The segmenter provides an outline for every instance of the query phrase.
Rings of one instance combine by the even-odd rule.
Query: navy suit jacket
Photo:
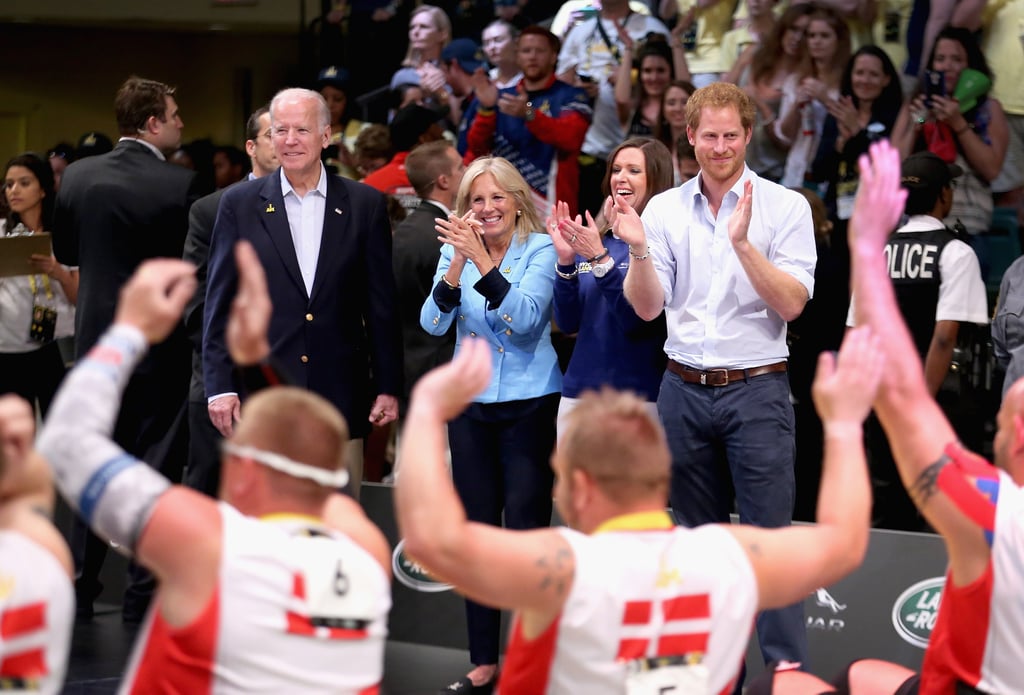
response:
[[[239,392],[223,337],[238,278],[232,249],[239,238],[251,241],[265,269],[273,310],[269,331],[272,355],[291,383],[323,395],[345,415],[352,437],[363,437],[370,429],[368,418],[373,399],[379,394],[401,395],[402,369],[400,329],[395,310],[395,289],[391,265],[391,234],[384,196],[370,187],[328,174],[323,234],[311,293],[307,294],[294,249],[282,194],[280,169],[274,174],[228,188],[221,198],[210,246],[203,338],[204,383],[207,397],[227,392]]]
[[[197,198],[195,172],[159,159],[147,146],[132,139],[119,142],[110,153],[76,161],[67,168],[56,200],[53,241],[55,255],[60,262],[81,267],[76,317],[76,355],[82,357],[93,347],[112,322],[121,288],[144,260],[159,257],[181,258],[187,229],[189,205]],[[180,324],[162,343],[152,346],[133,374],[124,394],[113,436],[118,444],[174,480],[180,477],[182,458],[180,453],[186,433],[184,414],[189,382],[189,357],[192,349]]]
[[[203,383],[202,352],[203,318],[206,294],[206,282],[211,240],[219,203],[224,191],[222,188],[199,199],[191,206],[189,213],[189,225],[184,246],[183,259],[195,265],[197,286],[194,296],[186,305],[183,317],[186,332],[193,346],[192,361],[192,374],[189,392],[189,400],[197,402],[205,401],[205,391]]]
[[[77,357],[85,355],[112,322],[120,290],[142,261],[157,257],[181,258],[188,224],[188,209],[196,197],[192,188],[195,172],[161,160],[145,145],[128,140],[118,143],[110,153],[77,161],[68,167],[56,200],[53,239],[54,254],[61,263],[80,267],[80,281],[76,317]],[[138,371],[148,373],[165,371],[169,362],[187,362],[187,349],[182,332],[176,331],[165,343],[152,349]],[[187,379],[178,369],[174,377]]]
[[[407,406],[413,385],[429,370],[452,359],[455,345],[455,326],[442,336],[435,336],[424,331],[420,324],[420,313],[422,305],[434,288],[433,276],[440,256],[441,246],[435,226],[435,218],[446,216],[444,210],[425,199],[411,214],[396,227],[393,240],[393,267],[396,284],[403,343],[405,370],[405,389],[402,395],[403,407]]]

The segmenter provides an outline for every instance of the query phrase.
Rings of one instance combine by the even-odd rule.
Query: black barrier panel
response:
[[[811,670],[819,675],[831,677],[855,658],[877,658],[895,662],[916,670],[920,668],[925,646],[937,613],[947,564],[947,555],[941,538],[936,535],[872,529],[867,555],[861,567],[847,578],[808,597],[804,602],[808,630]]]
[[[393,640],[444,647],[468,649],[464,602],[461,596],[452,591],[429,591],[411,588],[400,580],[399,575],[404,571],[408,572],[408,565],[399,561],[392,566],[396,578],[392,583],[392,594],[393,604],[389,619],[389,640]],[[360,492],[361,503],[370,519],[382,530],[394,551],[400,540],[394,515],[392,500],[392,486],[364,482]],[[414,572],[413,580],[423,579],[418,572]]]
[[[864,564],[846,579],[809,595],[805,601],[811,672],[829,680],[855,658],[882,658],[918,670],[924,652],[923,647],[938,608],[939,592],[947,561],[944,545],[937,535],[873,530]],[[408,586],[424,579],[415,567],[398,566],[393,587],[394,604],[389,623],[389,640],[466,649],[466,633],[463,600],[453,591],[436,591],[437,586],[421,585],[415,589]],[[392,490],[389,486],[363,484],[362,503],[371,519],[381,528],[394,548],[399,540],[392,507]],[[750,677],[763,670],[756,640],[752,638],[747,660]],[[405,584],[397,578],[403,571],[412,575]]]

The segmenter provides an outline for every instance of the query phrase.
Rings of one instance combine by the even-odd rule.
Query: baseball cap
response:
[[[317,81],[317,87],[331,86],[341,90],[347,90],[349,82],[349,72],[344,68],[340,68],[333,65],[324,67],[318,74]]]
[[[418,143],[421,136],[428,131],[431,126],[439,121],[441,117],[438,112],[418,104],[410,104],[398,111],[389,125],[392,145],[396,152],[402,152],[409,151]]]
[[[903,162],[901,168],[901,184],[908,189],[935,188],[942,188],[947,186],[951,180],[963,174],[962,168],[955,164],[948,163],[937,155],[929,151],[922,151],[910,155]]]
[[[485,63],[486,58],[481,48],[473,40],[466,38],[457,38],[442,49],[441,60],[447,63],[454,60],[468,73],[472,74]]]
[[[80,159],[86,157],[104,154],[113,150],[113,144],[109,137],[100,132],[95,131],[91,131],[84,134],[79,138],[76,149],[76,158]]]
[[[396,71],[391,80],[390,87],[393,91],[405,85],[415,85],[419,86],[421,83],[420,75],[416,69],[411,67],[404,67]]]
[[[951,184],[952,180],[962,175],[963,171],[961,167],[947,162],[937,155],[929,151],[921,151],[908,156],[901,164],[901,185],[908,190],[907,208],[912,209],[932,206],[943,189]],[[912,205],[912,199],[916,204]]]

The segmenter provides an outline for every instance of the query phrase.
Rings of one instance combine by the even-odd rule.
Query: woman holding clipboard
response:
[[[78,271],[59,264],[51,254],[32,254],[29,260],[30,273],[0,277],[0,393],[16,392],[35,406],[37,401],[44,416],[55,391],[65,372],[64,362],[56,339],[74,334],[75,303],[79,280]],[[49,163],[35,154],[27,153],[12,158],[6,165],[3,188],[10,211],[5,219],[0,220],[0,238],[33,235],[47,231],[51,222],[55,198],[53,173]]]

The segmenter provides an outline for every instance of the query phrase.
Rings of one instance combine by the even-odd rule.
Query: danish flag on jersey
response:
[[[22,606],[9,608],[0,613],[0,642],[3,646],[0,664],[0,679],[12,679],[16,682],[25,683],[44,677],[48,674],[45,655],[46,602],[38,602]]]
[[[711,606],[709,593],[682,595],[655,601],[627,601],[623,610],[621,636],[617,657],[620,661],[669,656],[678,656],[706,652],[711,624]]]

